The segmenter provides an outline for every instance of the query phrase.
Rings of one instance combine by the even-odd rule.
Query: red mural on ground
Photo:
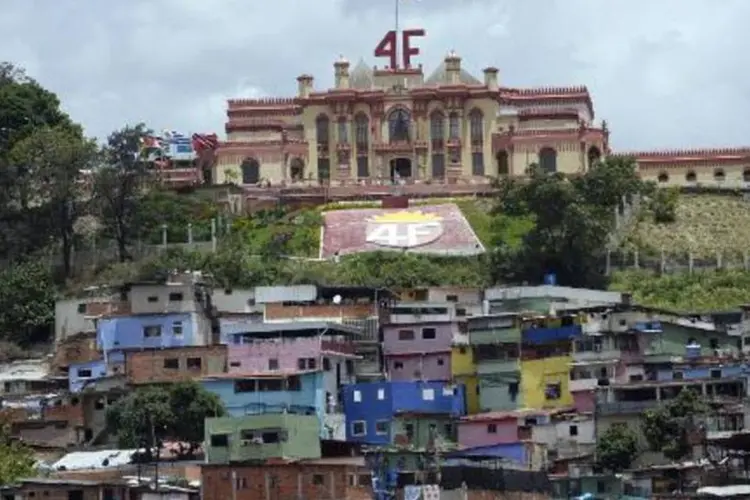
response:
[[[324,229],[321,247],[321,258],[330,258],[339,255],[370,251],[385,250],[443,255],[474,255],[485,252],[483,247],[458,207],[454,204],[437,205],[400,209],[337,210],[324,214]]]

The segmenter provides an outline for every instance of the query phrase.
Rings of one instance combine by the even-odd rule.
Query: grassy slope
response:
[[[641,221],[636,225],[629,238],[630,243],[642,249],[649,249],[659,253],[663,247],[668,254],[686,256],[691,250],[695,258],[715,259],[718,251],[722,253],[726,259],[738,260],[747,249],[750,241],[750,202],[744,201],[742,197],[707,194],[680,195],[678,204],[676,222],[669,224],[655,224],[649,214],[645,214]]]

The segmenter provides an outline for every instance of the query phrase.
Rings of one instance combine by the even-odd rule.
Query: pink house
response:
[[[470,415],[462,418],[458,424],[458,441],[462,448],[472,448],[476,447],[518,443],[532,438],[532,426],[549,423],[551,415],[570,410],[568,409],[545,410],[529,409],[523,409],[514,411],[499,411]]]
[[[391,380],[451,380],[451,349],[454,336],[458,331],[458,324],[453,322],[435,323],[390,324],[383,327],[383,350],[385,358],[385,363]]]

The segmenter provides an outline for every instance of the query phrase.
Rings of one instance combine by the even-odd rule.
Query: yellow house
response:
[[[539,359],[521,361],[521,390],[525,407],[538,409],[545,408],[559,408],[573,405],[573,397],[569,390],[569,378],[570,364],[573,359],[569,356],[558,356]]]
[[[473,358],[473,352],[470,346],[466,345],[454,345],[452,349],[451,358],[451,364],[452,376],[455,383],[460,383],[465,385],[467,410],[468,414],[474,414],[479,412],[479,397],[477,391],[478,383],[477,381],[476,368]]]

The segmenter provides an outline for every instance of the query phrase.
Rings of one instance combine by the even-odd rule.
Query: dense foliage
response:
[[[691,434],[699,432],[709,408],[702,400],[699,393],[690,389],[684,389],[673,399],[659,407],[645,412],[642,419],[642,431],[652,451],[663,452],[668,459],[676,462],[691,456],[692,452]]]
[[[596,455],[599,465],[605,469],[614,472],[621,472],[630,468],[638,453],[638,448],[637,437],[633,430],[624,425],[612,425],[601,435],[597,441]]]
[[[167,440],[180,443],[178,454],[185,458],[192,457],[204,439],[205,417],[223,416],[225,411],[219,397],[205,390],[195,382],[183,382],[164,387],[144,387],[131,392],[110,409],[107,414],[108,428],[115,431],[121,448],[146,448],[150,455],[152,448],[157,454]]]
[[[723,271],[703,271],[692,274],[685,273],[667,274],[659,276],[650,271],[632,271],[615,273],[612,279],[611,288],[615,290],[631,292],[637,303],[679,312],[717,312],[735,309],[740,305],[750,303],[750,272],[737,270],[725,270]]]
[[[11,484],[18,479],[30,477],[34,475],[34,467],[35,461],[30,450],[18,442],[10,439],[10,424],[6,421],[0,419],[0,487]]]

